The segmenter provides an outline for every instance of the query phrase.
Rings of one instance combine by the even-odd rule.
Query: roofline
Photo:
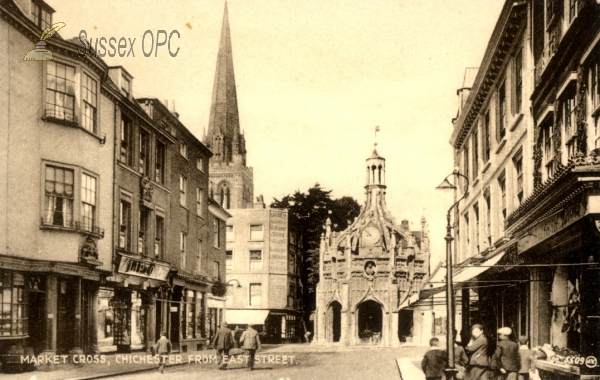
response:
[[[460,147],[474,122],[473,120],[476,116],[483,102],[479,102],[475,104],[476,97],[480,94],[485,93],[491,88],[492,84],[488,84],[486,78],[491,66],[493,66],[493,59],[500,48],[500,43],[503,35],[509,26],[513,12],[519,7],[526,6],[528,1],[518,0],[507,0],[504,5],[488,44],[477,74],[466,102],[460,115],[459,116],[449,142],[456,150]]]
[[[212,157],[213,155],[212,151],[185,126],[162,102],[162,101],[157,98],[151,97],[142,97],[140,98],[135,98],[135,101],[140,102],[151,101],[155,104],[158,103],[167,114],[169,114],[173,121],[190,135],[193,141],[196,145],[200,146],[202,150],[204,150],[208,158]]]

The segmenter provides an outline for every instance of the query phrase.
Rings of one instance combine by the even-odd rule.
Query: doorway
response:
[[[327,310],[326,317],[326,340],[329,342],[339,342],[341,335],[341,311],[342,307],[340,303],[334,300],[329,306]]]
[[[36,356],[45,350],[45,340],[46,322],[44,310],[45,310],[45,294],[41,291],[29,291],[29,333],[31,345]]]
[[[373,344],[377,344],[381,341],[382,327],[382,316],[383,318],[382,308],[380,304],[372,300],[369,300],[362,303],[357,307],[358,321],[358,336],[361,342],[362,343]]]
[[[398,324],[399,322],[398,328],[398,332],[399,342],[403,343],[411,340],[413,336],[413,310],[403,309],[399,311]]]
[[[58,279],[57,320],[57,328],[56,349],[58,354],[66,354],[73,345],[74,335],[73,337],[75,315],[74,310],[76,294],[75,291],[75,286],[69,286],[68,279]]]

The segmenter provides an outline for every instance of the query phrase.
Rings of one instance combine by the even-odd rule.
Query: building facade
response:
[[[288,210],[266,208],[260,197],[253,209],[235,209],[229,210],[233,217],[228,221],[226,234],[227,242],[227,320],[229,324],[242,327],[253,322],[263,334],[263,341],[272,343],[297,342],[303,334],[300,318],[300,293],[299,273],[301,264],[296,235],[289,231]]]
[[[454,281],[462,291],[462,327],[465,338],[472,323],[482,323],[491,332],[502,326],[510,326],[516,334],[528,336],[533,347],[546,345],[553,348],[556,354],[552,360],[537,360],[536,365],[543,379],[579,378],[600,379],[600,372],[595,364],[600,354],[598,345],[600,326],[598,252],[599,240],[597,195],[599,162],[597,158],[599,88],[600,6],[594,1],[542,0],[524,2],[506,1],[473,85],[455,123],[451,142],[455,150],[455,159],[460,171],[470,178],[469,196],[460,204],[456,227],[457,266]]]
[[[356,220],[344,232],[331,232],[331,221],[327,221],[326,232],[321,241],[320,254],[319,282],[317,286],[317,306],[315,314],[315,333],[313,344],[326,344],[338,342],[344,345],[368,344],[386,346],[399,346],[401,338],[411,335],[413,311],[400,308],[401,304],[420,289],[423,280],[429,273],[429,238],[426,223],[423,218],[421,231],[411,232],[407,219],[398,226],[385,205],[385,159],[375,151],[366,161],[366,202]]]
[[[48,49],[53,52],[54,61],[24,61],[23,46],[33,48],[45,28],[51,23],[53,10],[45,2],[22,1],[0,1],[0,28],[6,37],[0,43],[0,72],[5,73],[0,85],[0,153],[0,180],[3,184],[0,194],[0,280],[2,311],[0,315],[0,353],[14,352],[44,354],[88,353],[96,350],[97,301],[100,283],[112,270],[113,161],[114,121],[119,90],[106,78],[110,68],[98,58],[77,56],[77,45],[55,35],[47,41]]]
[[[214,199],[208,197],[209,205],[209,220],[208,251],[204,262],[199,270],[203,274],[207,274],[212,280],[211,292],[207,294],[206,307],[205,330],[206,336],[211,342],[223,320],[225,320],[226,314],[225,294],[227,290],[225,281],[226,275],[226,222],[232,218],[232,214],[219,205]]]
[[[42,0],[0,1],[0,29],[9,37],[0,44],[0,68],[8,80],[0,83],[0,98],[5,109],[1,114],[0,152],[4,155],[0,165],[0,174],[5,184],[0,191],[0,239],[3,248],[0,252],[0,353],[55,354],[148,350],[163,330],[181,352],[207,347],[214,315],[223,318],[225,302],[225,222],[230,215],[216,202],[209,204],[209,160],[212,154],[179,120],[174,108],[153,98],[133,99],[133,78],[124,67],[110,67],[99,57],[78,55],[79,40],[65,40],[57,33],[46,41],[53,59],[44,61],[24,61],[23,46],[35,46],[43,30],[52,24],[53,9]]]

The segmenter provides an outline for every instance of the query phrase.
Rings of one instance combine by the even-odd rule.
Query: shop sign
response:
[[[288,226],[287,213],[283,211],[270,210],[269,227],[269,271],[272,273],[287,274],[288,270],[288,254],[287,250],[288,246]]]
[[[518,240],[518,252],[521,253],[525,251],[559,232],[575,222],[585,215],[586,209],[583,203],[576,203],[568,206],[556,213],[548,217],[526,231],[526,233]]]
[[[171,268],[167,265],[166,265],[122,255],[118,271],[119,273],[132,275],[165,281]]]
[[[207,301],[207,307],[212,308],[223,308],[224,304],[224,301],[220,300],[217,300],[212,298],[208,298]]]

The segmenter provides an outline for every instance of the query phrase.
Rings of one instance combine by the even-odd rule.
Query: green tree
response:
[[[321,236],[325,231],[325,224],[327,217],[331,219],[333,231],[344,231],[360,213],[360,206],[356,200],[351,197],[346,196],[336,199],[330,198],[331,190],[325,190],[317,182],[313,187],[302,193],[298,190],[292,195],[286,195],[280,200],[274,199],[271,205],[272,208],[284,208],[289,210],[289,221],[290,229],[296,232],[302,244],[302,264],[300,270],[300,278],[302,290],[302,306],[304,314],[304,321],[308,322],[311,312],[316,308],[316,286],[319,280],[319,251]]]

